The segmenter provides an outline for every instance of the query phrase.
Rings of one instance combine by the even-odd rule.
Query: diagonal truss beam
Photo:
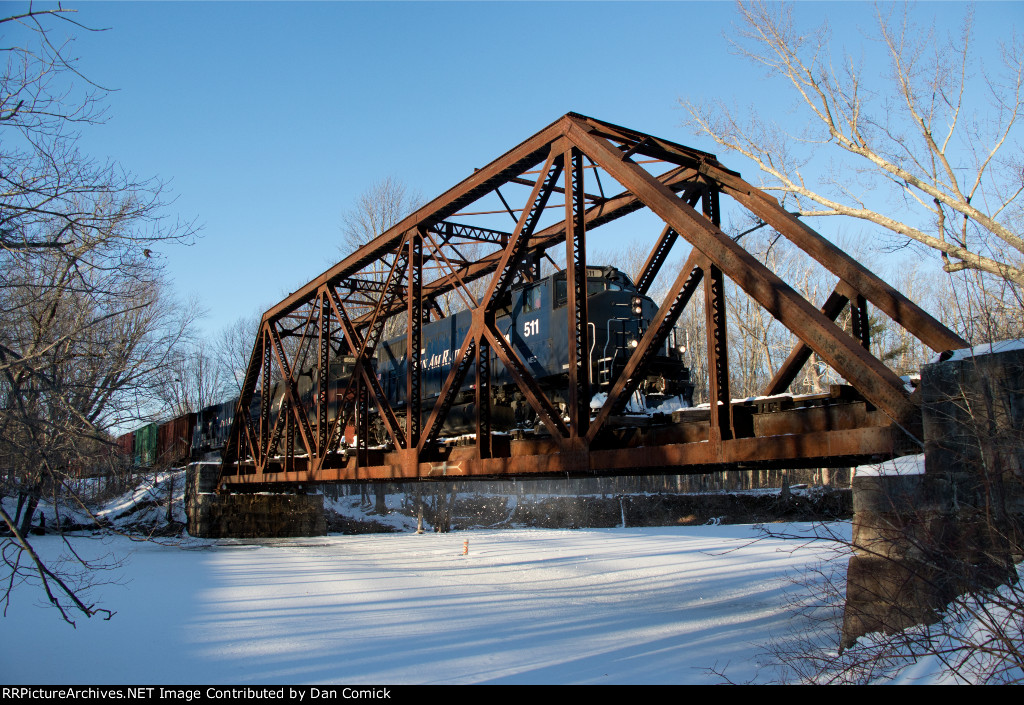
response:
[[[720,184],[724,193],[732,197],[811,256],[823,266],[846,282],[856,291],[936,352],[966,347],[967,343],[902,294],[779,205],[776,199],[749,184],[737,175],[710,164],[703,164],[700,170]]]
[[[811,348],[801,341],[797,343],[783,364],[762,392],[763,396],[769,396],[782,393],[788,388],[797,377],[809,358],[812,352]],[[822,314],[830,320],[835,321],[841,313],[849,300],[837,287],[829,296],[821,309]]]
[[[526,246],[549,199],[562,169],[563,154],[552,148],[545,163],[542,173],[547,175],[545,179],[538,179],[531,192],[528,202],[532,205],[528,210],[524,209],[515,228],[508,244],[504,249],[497,268],[497,274],[493,277],[486,293],[482,299],[485,310],[493,310],[497,302],[511,285],[515,273],[521,263]]]
[[[468,331],[462,343],[455,352],[452,366],[441,388],[437,402],[434,406],[423,428],[423,432],[416,447],[417,453],[422,453],[424,448],[436,439],[450,410],[452,404],[459,389],[462,385],[474,356],[476,347],[474,327]]]
[[[343,419],[350,415],[353,404],[357,404],[360,392],[357,388],[361,384],[373,397],[386,430],[396,447],[406,448],[405,438],[401,431],[399,422],[386,397],[373,369],[369,366],[366,351],[375,349],[376,342],[371,347],[368,334],[366,339],[361,339],[343,305],[332,296],[331,302],[343,328],[350,350],[358,351],[353,375],[349,380],[345,391],[339,398],[340,409],[335,423],[344,423]]]
[[[522,363],[503,335],[488,324],[484,330],[484,334],[512,379],[534,409],[552,437],[562,445],[569,433],[557,412],[531,374]]]
[[[309,455],[313,454],[314,447],[311,429],[307,415],[300,398],[296,383],[279,335],[273,326],[269,326],[269,334],[273,345],[273,349],[278,366],[281,371],[285,394],[289,413],[293,414],[293,419],[297,422],[303,443]],[[279,418],[285,416],[283,405]]]
[[[916,407],[910,400],[897,376],[830,321],[787,284],[719,229],[676,197],[674,193],[629,159],[623,159],[622,152],[605,139],[594,135],[577,125],[573,125],[567,134],[586,154],[634,194],[669,225],[686,238],[750,296],[800,338],[864,394],[866,398],[894,419],[911,418]]]
[[[441,222],[526,169],[537,164],[550,150],[552,143],[564,135],[569,123],[568,115],[549,125],[512,150],[506,153],[405,218],[390,229],[293,293],[265,314],[271,318],[277,318],[303,305],[325,283],[339,281],[359,271],[368,265],[395,251],[408,232],[419,225]]]

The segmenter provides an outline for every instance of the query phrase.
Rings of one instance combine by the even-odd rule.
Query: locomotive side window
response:
[[[522,313],[528,313],[543,308],[543,285],[537,285],[524,290],[523,295],[523,300]]]

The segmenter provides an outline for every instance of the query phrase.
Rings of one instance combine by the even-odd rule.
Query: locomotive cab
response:
[[[659,306],[646,295],[640,294],[629,276],[612,266],[587,267],[587,301],[590,330],[590,356],[592,388],[599,393],[608,392],[623,370],[657,312]],[[645,408],[656,407],[669,400],[676,400],[677,406],[691,406],[693,386],[680,349],[671,336],[663,352],[652,360],[647,378],[641,382],[638,391],[642,395]],[[560,272],[554,275],[556,318],[565,314],[560,310],[568,303],[566,272]]]

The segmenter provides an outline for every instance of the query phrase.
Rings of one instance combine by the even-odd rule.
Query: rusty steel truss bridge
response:
[[[965,347],[965,341],[709,153],[570,112],[426,204],[267,311],[261,321],[223,458],[220,486],[224,490],[249,491],[306,483],[709,472],[713,470],[840,466],[921,451],[921,396],[869,351],[869,303],[936,352]],[[682,268],[664,274],[674,281],[599,408],[590,408],[595,383],[589,357],[586,238],[594,229],[646,208],[665,224],[651,233],[650,253],[635,286],[646,294],[677,243],[682,239],[692,247]],[[495,322],[513,284],[540,279],[542,259],[564,246],[567,305],[560,311],[568,331],[568,402],[554,402]],[[709,405],[639,422],[623,410],[693,296],[701,292],[705,306]],[[730,396],[724,284],[730,280],[800,340],[757,400],[736,401]],[[724,195],[808,254],[835,277],[835,289],[819,309],[720,229],[720,200]],[[422,325],[446,317],[441,303],[454,299],[471,312],[470,324],[454,350],[438,396],[424,399]],[[491,429],[490,360],[498,360],[538,422],[531,432],[496,433]],[[389,320],[404,321],[405,404],[393,409],[374,369],[374,359]],[[804,397],[785,394],[813,352],[847,382],[825,394]],[[471,394],[475,431],[454,441],[441,432],[455,399]],[[299,388],[299,371],[327,380],[333,365],[349,371],[339,385],[319,384],[312,395]],[[474,216],[498,212],[515,222],[504,229],[469,224]],[[835,323],[847,306],[852,319],[851,333]],[[268,390],[277,379],[283,387],[276,406]],[[372,436],[371,423],[384,430],[384,438]]]

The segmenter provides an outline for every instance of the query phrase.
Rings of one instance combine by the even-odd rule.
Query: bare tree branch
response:
[[[933,28],[923,30],[914,24],[908,7],[877,9],[878,40],[888,63],[888,83],[869,86],[866,71],[849,52],[832,50],[828,25],[801,33],[789,6],[756,2],[737,4],[742,25],[734,47],[741,54],[787,82],[808,121],[802,131],[794,135],[750,111],[746,121],[719,101],[682,100],[689,115],[686,125],[754,161],[767,178],[764,187],[796,198],[802,216],[842,215],[867,221],[940,252],[947,260],[947,271],[980,270],[1024,287],[1024,241],[1019,228],[1024,175],[1019,158],[1020,135],[1019,120],[1024,104],[1024,41],[1013,35],[1003,44],[1002,65],[996,74],[981,65],[972,47],[972,18],[968,15],[961,37],[940,39]],[[834,175],[816,176],[815,150],[827,144],[851,156]],[[907,207],[889,214],[880,209],[878,197],[901,194]]]

